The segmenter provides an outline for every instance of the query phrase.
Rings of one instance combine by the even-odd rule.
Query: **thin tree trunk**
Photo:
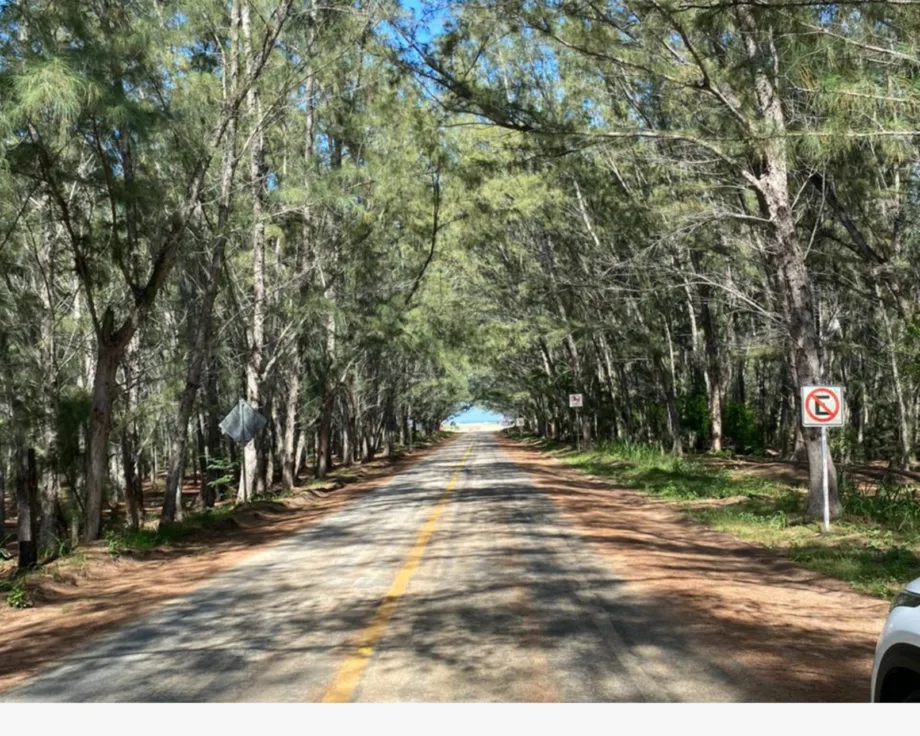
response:
[[[219,467],[224,457],[219,421],[218,372],[217,359],[212,348],[209,352],[207,368],[206,389],[206,411],[205,415],[207,452],[209,466],[207,470],[207,491],[203,500],[203,507],[212,508],[217,499],[219,489],[216,482],[223,474],[223,470]]]
[[[26,449],[21,449],[19,455],[19,467],[17,477],[18,560],[18,568],[22,570],[32,567],[38,563],[37,514],[36,504],[37,498],[37,481],[36,454],[33,446]]]
[[[4,454],[0,450],[0,548],[5,547],[6,523],[6,464]]]
[[[328,392],[323,401],[318,425],[315,473],[315,477],[320,480],[325,479],[331,467],[330,458],[332,423],[334,400],[334,394]]]
[[[909,470],[911,463],[911,442],[910,421],[904,395],[902,378],[898,363],[895,340],[890,320],[881,297],[877,281],[872,284],[877,302],[877,310],[883,326],[886,350],[888,354],[897,409],[898,439],[898,447],[895,459],[896,466],[903,470]]]
[[[140,525],[140,516],[134,493],[134,488],[136,480],[134,457],[134,449],[129,436],[129,429],[126,425],[121,432],[121,444],[122,464],[125,482],[125,497],[129,527],[134,530],[138,529]]]
[[[264,344],[265,298],[265,236],[264,207],[267,195],[265,176],[264,132],[262,127],[260,99],[255,85],[249,87],[247,94],[247,111],[251,127],[250,144],[250,186],[252,197],[253,307],[251,329],[249,337],[249,354],[246,366],[246,396],[251,408],[260,410],[261,375]],[[246,477],[241,479],[238,495],[239,502],[249,502],[256,489],[256,485],[262,466],[259,441],[254,440],[243,448]],[[249,3],[241,2],[241,21],[243,45],[247,74],[251,75],[255,64]]]
[[[296,422],[300,399],[300,384],[301,362],[298,355],[287,376],[287,391],[284,415],[284,422],[282,442],[282,490],[291,491],[295,486],[296,471],[295,444]]]
[[[208,474],[207,465],[207,447],[205,439],[204,426],[204,417],[199,413],[193,420],[195,428],[196,440],[198,476],[199,498],[202,508],[209,508],[208,496],[209,492]]]
[[[710,451],[717,452],[722,450],[722,396],[723,390],[718,335],[712,311],[712,287],[706,282],[699,284],[698,290],[700,305],[701,324],[704,335],[706,357],[705,368],[710,425]],[[691,255],[691,260],[696,271],[701,271],[701,257],[695,250]]]

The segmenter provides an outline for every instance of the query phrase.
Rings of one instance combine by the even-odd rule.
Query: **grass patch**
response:
[[[572,451],[571,447],[545,442],[541,446],[567,464],[592,475],[610,478],[622,485],[674,502],[685,516],[712,528],[776,550],[802,566],[845,581],[860,591],[889,599],[908,582],[920,575],[920,495],[913,485],[859,487],[843,482],[840,496],[845,512],[825,535],[818,522],[805,519],[805,489],[710,464],[706,458],[684,458],[665,453],[655,447],[632,444],[598,444],[589,452]]]
[[[116,530],[109,530],[105,536],[109,554],[113,556],[130,552],[140,554],[148,553],[160,547],[182,541],[193,533],[230,517],[239,508],[239,504],[227,504],[208,510],[187,515],[183,521],[165,525],[159,525],[155,528],[148,528]]]
[[[654,447],[629,443],[597,444],[591,451],[571,453],[557,450],[556,454],[565,462],[593,475],[614,478],[618,481],[651,494],[677,500],[723,499],[741,495],[757,495],[772,494],[775,490],[772,484],[761,478],[740,476],[725,469],[710,467],[700,460],[664,453]]]

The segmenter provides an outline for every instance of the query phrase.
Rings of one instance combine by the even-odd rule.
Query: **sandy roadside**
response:
[[[868,701],[873,651],[888,610],[886,602],[858,593],[844,583],[799,567],[774,552],[705,528],[680,516],[673,504],[577,471],[527,445],[501,437],[503,450],[555,503],[558,509],[606,558],[630,587],[659,602],[663,610],[672,613],[675,626],[689,635],[715,659],[730,663],[737,676],[754,678],[761,687],[764,701]]]

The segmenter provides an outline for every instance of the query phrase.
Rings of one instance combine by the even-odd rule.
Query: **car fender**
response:
[[[920,673],[920,608],[899,607],[892,610],[881,635],[874,660],[871,686],[872,702],[878,702],[882,685],[888,672],[897,667],[904,667]]]

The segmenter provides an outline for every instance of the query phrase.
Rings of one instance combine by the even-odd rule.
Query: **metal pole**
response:
[[[241,448],[241,468],[244,502],[248,503],[249,499],[247,484],[246,472],[245,453],[245,444]]]
[[[821,455],[822,477],[823,509],[823,522],[824,532],[828,532],[830,523],[829,503],[828,472],[828,466],[827,457],[828,453],[827,442],[827,426],[821,426]]]
[[[581,452],[580,451],[581,447],[581,422],[580,413],[577,407],[575,408],[576,422],[575,430],[576,432],[576,443],[577,451]]]

